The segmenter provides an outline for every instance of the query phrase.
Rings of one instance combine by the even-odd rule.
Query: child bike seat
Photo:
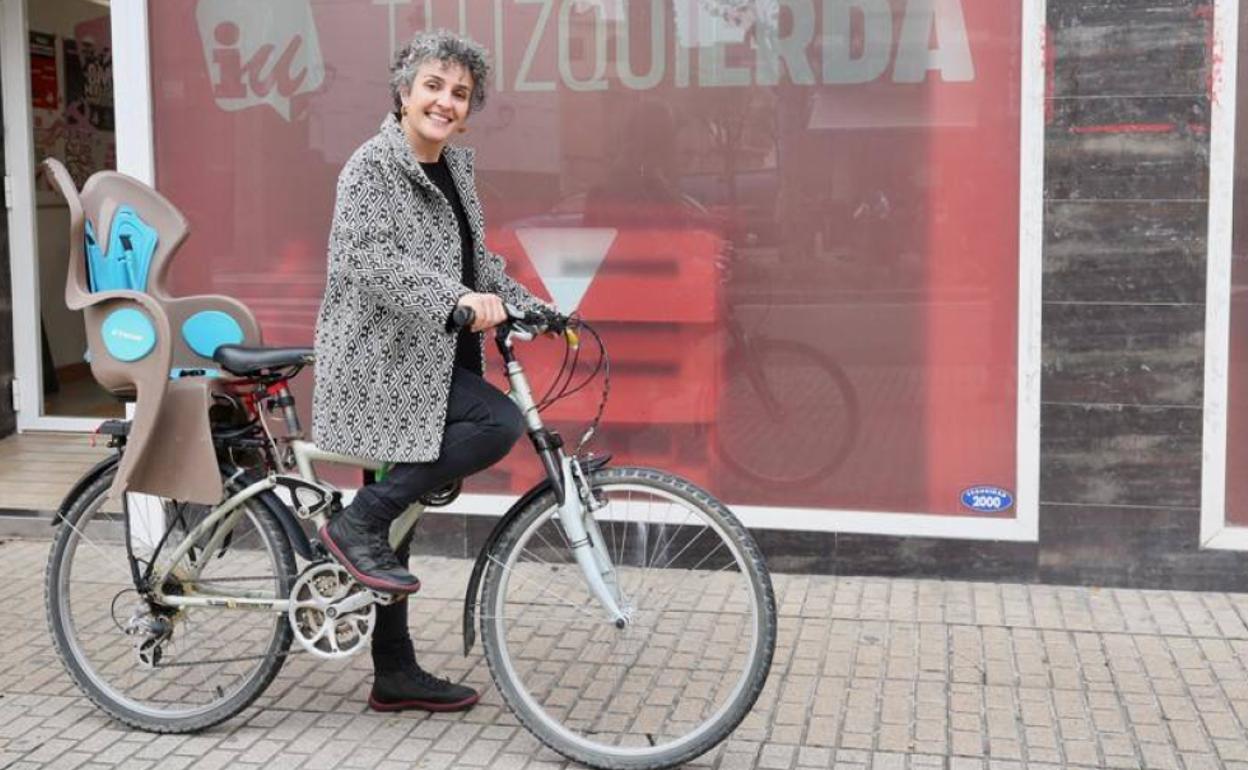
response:
[[[70,310],[83,310],[91,372],[100,385],[118,397],[135,400],[135,413],[111,493],[142,492],[195,503],[216,504],[224,496],[208,416],[213,392],[223,386],[212,357],[221,344],[260,345],[260,330],[248,307],[233,298],[215,295],[175,297],[166,288],[173,255],[190,232],[188,222],[175,206],[145,183],[111,170],[92,174],[80,192],[62,163],[47,158],[42,165],[49,179],[65,199],[70,213],[69,263],[64,298]]]

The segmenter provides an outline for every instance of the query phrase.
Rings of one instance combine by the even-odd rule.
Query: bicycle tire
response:
[[[687,586],[697,597],[683,596],[669,606],[635,607],[631,625],[619,630],[602,615],[591,622],[589,632],[553,626],[542,613],[562,607],[526,600],[527,576],[568,570],[584,594],[585,607],[599,608],[584,588],[584,578],[566,553],[561,567],[556,552],[567,549],[543,533],[558,509],[553,491],[538,496],[520,512],[489,553],[482,591],[481,637],[491,675],[505,702],[524,726],[551,749],[591,767],[613,770],[655,770],[688,762],[722,742],[749,712],[763,688],[773,659],[777,632],[775,598],[763,556],[748,531],[722,503],[688,481],[658,470],[622,467],[598,469],[588,476],[595,493],[610,502],[594,515],[617,568],[622,592],[630,599],[662,599]],[[678,520],[668,507],[654,520],[637,521],[632,505],[633,493],[687,506],[701,521]],[[713,569],[717,561],[692,561],[713,543],[693,544],[708,531],[724,539],[708,552],[713,554],[726,543],[736,573]],[[583,699],[564,713],[557,677],[582,676],[590,683],[580,689]],[[629,630],[642,634],[651,616],[658,645],[632,652]],[[642,725],[646,721],[674,731],[681,724],[691,725],[690,732],[661,743]],[[546,547],[531,569],[520,567],[520,557],[539,536]],[[598,740],[610,726],[629,722],[618,742]],[[653,692],[641,687],[635,718],[631,711],[638,683],[647,676],[658,685]],[[642,583],[653,570],[664,593],[642,592]],[[514,608],[539,607],[528,630]],[[724,610],[703,610],[707,596],[720,596]],[[556,656],[542,653],[542,636],[556,644]],[[740,599],[748,610],[738,620],[729,610]],[[680,641],[665,652],[664,646],[678,625]],[[515,604],[508,604],[512,578],[519,578]],[[684,605],[698,622],[674,616]],[[725,659],[732,672],[708,670]],[[626,491],[629,508],[612,508]],[[582,649],[572,650],[568,641],[582,638]],[[604,698],[600,705],[583,708],[590,698]],[[680,696],[673,691],[680,681],[689,688]],[[563,615],[579,620],[580,609]],[[726,693],[722,703],[715,700],[716,691]],[[637,533],[630,550],[628,533]],[[632,663],[618,663],[632,653]]]
[[[154,733],[187,733],[199,731],[230,719],[254,702],[280,672],[293,637],[284,613],[272,612],[272,623],[258,622],[254,636],[261,639],[254,669],[244,673],[228,692],[219,684],[208,694],[218,696],[191,709],[172,703],[165,710],[123,694],[114,678],[132,676],[124,661],[139,670],[133,637],[125,636],[121,628],[106,628],[108,619],[117,624],[118,596],[128,593],[137,598],[125,559],[125,540],[116,536],[122,529],[116,504],[111,512],[104,510],[116,470],[114,466],[62,504],[64,515],[52,544],[45,574],[45,607],[55,649],[75,684],[99,709],[126,725]],[[218,563],[233,549],[239,562],[249,558],[248,544],[259,542],[273,565],[273,595],[285,599],[297,574],[293,549],[269,506],[283,504],[270,491],[245,502],[244,521],[232,534],[244,533],[219,548]],[[169,682],[151,682],[161,692],[175,693],[196,678],[191,672],[198,666],[220,665],[210,661],[187,665],[175,659],[175,665],[151,669],[157,672],[170,670]],[[74,568],[83,569],[85,578],[96,577],[92,562],[74,559],[84,541],[106,566],[113,581],[100,590],[101,581],[72,582]],[[205,618],[208,624],[227,617],[225,608],[195,608],[174,621],[174,634],[191,635],[189,615]],[[108,605],[108,617],[97,611],[95,619],[81,623],[74,607],[92,608],[93,592]],[[223,470],[227,494],[237,493],[253,480],[243,475],[231,481]],[[231,579],[219,576],[210,561],[203,583]],[[228,624],[226,633],[242,634],[252,629],[237,622]],[[267,585],[270,575],[257,579],[242,577],[236,579]],[[75,603],[76,585],[91,586]],[[99,661],[90,653],[97,648],[103,652]],[[87,634],[100,634],[100,639],[87,638]],[[107,593],[118,590],[109,603]],[[130,591],[118,587],[130,582]],[[86,531],[104,536],[92,538]],[[109,534],[120,543],[106,540]]]
[[[762,360],[751,362],[742,361],[746,348],[740,344],[726,355],[724,393],[713,439],[716,454],[727,470],[756,484],[773,489],[808,486],[830,476],[846,461],[856,442],[861,420],[857,393],[849,377],[832,359],[804,343],[785,340],[758,339],[752,343]],[[763,386],[776,392],[758,395],[758,385],[750,376],[750,366],[764,379]],[[779,415],[767,408],[767,402],[785,403],[793,414]],[[806,387],[808,404],[794,404],[795,389]],[[784,377],[783,383],[773,386],[766,378],[770,376]],[[830,424],[821,424],[819,415],[830,418]],[[793,462],[796,457],[808,464],[804,467]],[[791,452],[780,451],[784,446],[794,446]]]

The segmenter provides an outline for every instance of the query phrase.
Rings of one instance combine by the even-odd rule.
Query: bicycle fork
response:
[[[594,597],[598,599],[609,619],[618,628],[624,628],[631,620],[629,609],[620,605],[622,600],[616,570],[610,558],[596,520],[592,515],[595,499],[580,467],[574,458],[562,456],[561,469],[566,493],[559,509],[559,519],[575,558]]]
[[[522,366],[511,354],[510,339],[500,337],[500,348],[506,364],[506,372],[511,388],[508,396],[517,404],[525,418],[531,439],[549,478],[559,504],[559,523],[592,595],[600,603],[609,621],[622,629],[631,621],[629,609],[623,607],[617,574],[596,521],[592,514],[598,505],[579,461],[563,453],[561,439],[543,425]]]

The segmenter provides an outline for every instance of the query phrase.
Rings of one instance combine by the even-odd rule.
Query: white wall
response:
[[[37,231],[40,265],[40,292],[41,312],[55,365],[60,367],[82,361],[86,345],[85,332],[80,312],[70,312],[64,305],[64,288],[68,262],[68,211],[59,195],[42,189],[38,192]],[[51,33],[58,36],[58,85],[64,98],[64,72],[59,50],[59,38],[72,37],[76,24],[108,15],[108,8],[85,0],[26,0],[30,31]]]

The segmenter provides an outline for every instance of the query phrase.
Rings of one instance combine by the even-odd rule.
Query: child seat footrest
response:
[[[98,434],[112,436],[126,436],[130,433],[131,422],[126,420],[106,420],[100,424],[96,431]]]

